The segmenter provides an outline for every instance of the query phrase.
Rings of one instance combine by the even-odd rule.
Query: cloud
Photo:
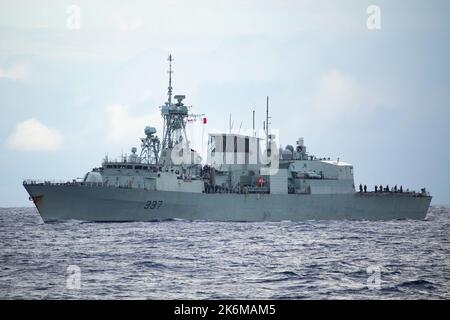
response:
[[[105,110],[108,123],[108,131],[106,135],[108,142],[117,143],[135,145],[139,138],[144,136],[144,128],[147,126],[151,126],[157,128],[157,133],[161,138],[162,134],[162,121],[159,110],[148,114],[134,115],[130,114],[130,109],[127,105],[117,104],[106,106]]]
[[[18,63],[6,68],[0,67],[0,79],[7,79],[17,81],[21,81],[26,80],[29,78],[30,70],[29,66],[27,64],[23,63]]]
[[[17,124],[14,132],[7,138],[6,145],[11,149],[22,151],[56,151],[62,146],[63,136],[57,129],[47,127],[36,119],[33,118]]]
[[[352,76],[343,73],[337,70],[330,70],[321,76],[316,83],[314,93],[312,99],[312,105],[314,109],[320,116],[331,117],[335,117],[341,115],[345,116],[351,113],[359,112],[360,113],[370,109],[376,105],[376,100],[370,92],[359,85]]]
[[[113,13],[112,15],[112,19],[113,23],[117,26],[120,31],[134,31],[139,29],[143,27],[144,23],[141,17],[137,16],[135,16],[127,17],[122,14],[117,13]]]

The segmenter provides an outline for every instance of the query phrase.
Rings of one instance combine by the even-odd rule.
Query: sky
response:
[[[0,0],[0,207],[32,206],[22,185],[24,178],[73,180],[100,165],[105,153],[114,158],[139,145],[146,124],[161,129],[159,107],[167,100],[168,54],[173,54],[173,82],[175,94],[185,94],[192,113],[205,114],[208,120],[207,129],[228,130],[230,112],[235,128],[249,129],[252,125],[252,110],[256,109],[256,125],[261,129],[264,118],[266,96],[270,96],[271,127],[279,131],[281,145],[294,144],[299,137],[304,137],[308,152],[319,157],[339,158],[354,165],[355,184],[366,184],[369,189],[381,184],[419,190],[424,186],[431,192],[434,204],[450,204],[450,151],[448,146],[450,111],[450,2],[417,0],[364,1],[271,0],[184,1],[168,0],[126,1]]]

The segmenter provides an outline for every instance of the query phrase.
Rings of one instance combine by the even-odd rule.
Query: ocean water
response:
[[[404,220],[380,222],[364,221],[322,221],[261,223],[233,223],[173,221],[138,223],[89,223],[76,221],[43,224],[35,208],[0,208],[0,298],[39,299],[233,299],[450,299],[450,206],[432,206],[425,221]]]

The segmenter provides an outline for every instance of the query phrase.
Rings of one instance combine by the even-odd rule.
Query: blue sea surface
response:
[[[388,221],[331,221],[235,223],[195,221],[177,221],[118,223],[89,223],[77,221],[44,224],[35,208],[0,208],[0,298],[13,299],[450,299],[450,206],[432,206],[425,221],[408,220]]]

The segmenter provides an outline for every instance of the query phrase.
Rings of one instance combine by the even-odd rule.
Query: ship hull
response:
[[[77,185],[24,185],[34,202],[44,222],[53,221],[61,221],[73,219],[87,221],[148,221],[174,219],[222,221],[269,221],[336,220],[347,219],[370,220],[411,219],[425,219],[431,200],[430,196],[416,196],[405,193],[362,193],[340,194],[251,194],[170,192],[110,187],[96,187]]]

